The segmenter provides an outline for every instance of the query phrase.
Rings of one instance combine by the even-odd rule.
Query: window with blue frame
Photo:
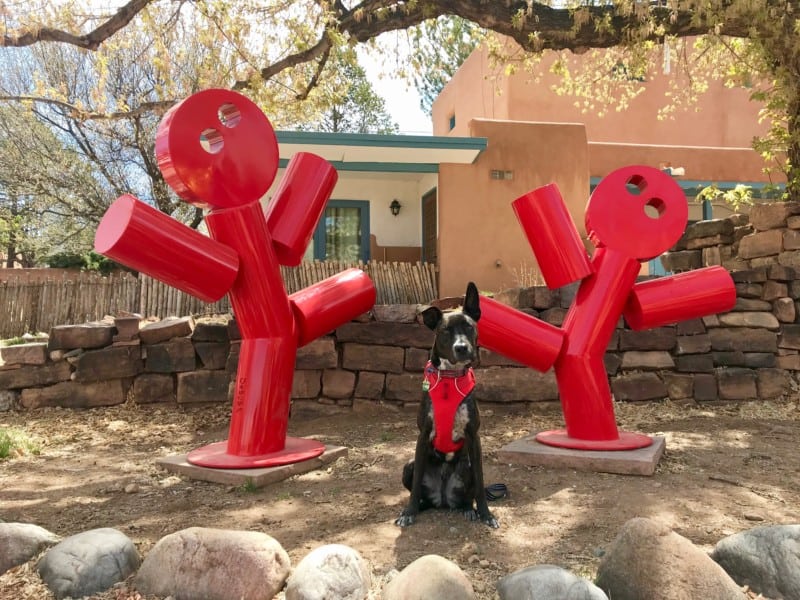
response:
[[[365,262],[370,259],[369,202],[352,200],[330,200],[314,233],[314,258],[318,260],[331,260],[353,262],[360,260]]]

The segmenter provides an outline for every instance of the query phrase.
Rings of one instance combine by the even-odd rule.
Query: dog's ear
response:
[[[423,311],[421,314],[422,316],[423,322],[430,330],[435,330],[440,322],[443,316],[442,312],[439,308],[435,306],[431,306]]]
[[[468,282],[463,308],[463,313],[470,317],[475,321],[480,320],[481,312],[479,302],[479,294],[476,286],[474,282]]]

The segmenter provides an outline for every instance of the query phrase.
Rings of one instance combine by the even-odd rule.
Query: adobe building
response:
[[[703,207],[694,200],[700,189],[714,183],[725,189],[744,182],[757,192],[769,183],[761,157],[751,148],[752,137],[764,133],[767,125],[758,123],[759,104],[749,101],[747,90],[726,88],[716,81],[691,110],[679,111],[669,120],[658,120],[658,113],[670,84],[682,84],[677,74],[660,72],[648,80],[631,82],[643,88],[624,112],[609,111],[603,116],[574,107],[575,99],[558,95],[550,89],[557,80],[546,71],[553,55],[545,55],[540,70],[546,73],[534,84],[529,73],[496,74],[484,47],[472,53],[433,104],[433,136],[339,134],[277,131],[281,160],[278,181],[291,155],[301,151],[313,152],[331,161],[340,177],[307,255],[307,259],[340,260],[427,261],[438,265],[440,297],[463,295],[467,281],[475,281],[481,291],[495,291],[540,282],[536,260],[510,205],[513,200],[535,188],[556,182],[580,233],[584,235],[584,208],[594,185],[605,175],[620,167],[638,164],[669,170],[683,190],[690,208],[690,220],[726,216],[731,210],[722,203]],[[643,266],[643,273],[658,272],[658,258]],[[581,56],[569,58],[576,65]]]
[[[535,265],[533,255],[510,208],[510,202],[531,189],[552,182],[557,184],[581,235],[585,235],[582,215],[591,190],[607,173],[624,166],[639,164],[670,171],[688,199],[690,221],[728,216],[732,209],[722,202],[704,207],[694,199],[697,193],[712,182],[727,190],[740,183],[753,187],[755,197],[769,183],[784,183],[764,174],[764,161],[751,145],[754,137],[765,133],[769,124],[758,122],[760,104],[750,100],[748,90],[727,88],[717,80],[690,110],[677,111],[672,119],[659,120],[658,112],[671,85],[682,85],[678,74],[660,71],[650,79],[631,83],[643,87],[624,112],[610,110],[600,117],[599,110],[582,112],[573,98],[558,95],[551,89],[558,79],[547,70],[556,55],[546,53],[538,70],[543,73],[534,83],[532,74],[519,71],[508,76],[492,64],[485,46],[474,51],[433,102],[433,135],[486,137],[488,147],[469,168],[444,165],[440,168],[439,206],[441,287],[444,294],[458,293],[471,272],[481,287],[494,290],[514,285],[514,267]],[[468,223],[470,242],[452,233],[455,222]],[[642,272],[656,272],[661,263],[654,259]],[[578,66],[581,55],[569,55],[572,69]]]

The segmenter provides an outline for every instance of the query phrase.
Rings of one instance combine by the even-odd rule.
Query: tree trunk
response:
[[[6,249],[6,253],[7,257],[5,263],[5,267],[10,269],[14,267],[16,252],[16,248],[14,242],[10,240]],[[11,239],[13,240],[13,235]]]
[[[800,88],[793,85],[787,93],[790,95],[789,102],[787,102],[787,122],[788,140],[787,155],[788,163],[786,194],[788,201],[795,201],[800,200]]]
[[[18,199],[15,197],[12,198],[8,198],[9,210],[10,214],[9,225],[8,240],[6,250],[6,268],[13,268],[16,261],[17,247],[17,233],[15,229],[17,226],[16,218],[19,212],[18,203]]]

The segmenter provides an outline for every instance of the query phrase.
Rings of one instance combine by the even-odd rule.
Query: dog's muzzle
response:
[[[454,357],[458,363],[470,360],[474,357],[474,350],[472,345],[466,341],[456,341],[452,347]]]

